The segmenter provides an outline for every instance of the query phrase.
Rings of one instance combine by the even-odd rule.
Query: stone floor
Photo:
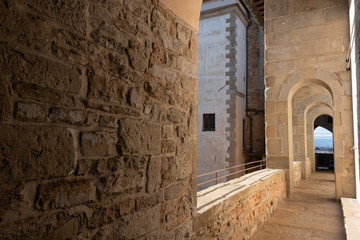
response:
[[[335,177],[333,173],[326,171],[313,173],[308,180],[302,180],[300,184],[295,189],[294,196],[290,199],[286,199],[284,203],[277,209],[272,217],[263,225],[259,229],[251,239],[252,240],[329,240],[338,240],[346,239],[341,203],[335,200]]]

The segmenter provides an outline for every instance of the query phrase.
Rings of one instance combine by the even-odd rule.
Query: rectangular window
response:
[[[215,114],[203,114],[203,131],[215,131]]]

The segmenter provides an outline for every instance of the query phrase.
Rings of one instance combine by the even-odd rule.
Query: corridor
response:
[[[335,200],[335,177],[332,172],[324,171],[311,174],[308,180],[302,180],[299,185],[295,188],[294,196],[290,199],[286,199],[284,203],[276,210],[274,214],[265,224],[260,227],[251,240],[329,240],[339,240],[346,239],[341,204]]]

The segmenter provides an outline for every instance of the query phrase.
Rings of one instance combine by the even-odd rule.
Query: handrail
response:
[[[261,170],[263,166],[266,166],[266,159],[262,159],[262,160],[255,161],[237,165],[235,166],[230,167],[214,171],[200,175],[197,176],[197,179],[198,178],[210,175],[215,173],[216,175],[217,176],[213,179],[197,184],[198,187],[206,184],[209,183],[216,181],[216,185],[219,178],[220,179],[224,178],[249,170],[256,168],[261,168],[258,170]],[[255,163],[259,163],[261,164],[251,167],[242,169],[229,174],[227,174],[223,176],[217,177],[218,172],[220,172],[240,167],[244,167],[250,164],[254,164]]]

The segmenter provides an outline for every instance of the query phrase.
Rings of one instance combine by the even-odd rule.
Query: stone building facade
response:
[[[198,174],[205,173],[244,163],[243,146],[243,127],[245,117],[246,91],[246,29],[249,23],[244,5],[237,1],[230,2],[212,1],[205,1],[202,5],[199,27],[198,70],[198,133],[197,166]],[[215,121],[215,128],[211,129],[207,129],[208,119],[204,119],[210,114],[214,117],[209,121]],[[223,176],[229,172],[222,172]]]
[[[292,193],[293,185],[292,167],[295,160],[303,162],[303,179],[308,176],[311,163],[315,161],[307,154],[305,129],[309,126],[313,126],[313,119],[306,121],[309,115],[314,111],[315,118],[330,111],[334,121],[334,154],[337,198],[344,196],[355,197],[355,187],[354,152],[350,150],[353,146],[353,135],[351,97],[351,83],[350,72],[346,70],[347,66],[346,62],[349,44],[349,9],[347,1],[316,1],[312,2],[304,1],[270,1],[265,1],[265,10],[266,28],[265,76],[266,92],[266,151],[269,167],[289,169],[288,195]]]
[[[246,233],[242,223],[260,225],[265,218],[256,218],[258,211],[241,212],[257,206],[267,217],[274,209],[273,202],[281,202],[285,189],[275,187],[288,185],[287,192],[291,195],[294,141],[291,133],[302,128],[292,124],[292,100],[301,88],[314,85],[324,93],[318,103],[310,102],[305,109],[304,119],[310,119],[327,111],[333,114],[334,124],[336,191],[338,197],[355,195],[355,163],[352,150],[353,140],[350,73],[346,69],[346,53],[349,41],[348,1],[338,0],[311,1],[295,0],[265,0],[265,10],[266,102],[265,107],[267,156],[270,167],[284,168],[276,171],[278,176],[265,181],[257,179],[261,186],[248,191],[248,204],[235,196],[221,206],[224,211],[232,209],[231,215],[223,214],[209,220],[206,228],[196,229],[197,209],[196,178],[197,120],[197,37],[201,0],[101,0],[65,0],[61,1],[17,0],[2,0],[0,4],[0,179],[0,239],[196,239],[217,237],[221,231],[225,240],[242,234],[247,240],[256,229]],[[352,48],[352,64],[358,65],[359,53]],[[352,80],[358,83],[359,78],[356,72]],[[355,17],[360,16],[357,3]],[[360,39],[357,29],[353,38]],[[355,21],[356,30],[360,24]]]
[[[212,0],[203,2],[201,12],[199,25],[198,72],[198,131],[197,168],[198,174],[211,172],[261,158],[264,153],[264,115],[263,42],[263,32],[251,16],[242,1],[223,1]],[[207,130],[208,118],[212,114],[215,128]],[[202,181],[215,178],[215,174],[212,176],[202,177]],[[218,177],[229,174],[229,170],[219,173]],[[225,177],[218,181],[226,181]],[[235,170],[242,170],[240,167]]]

